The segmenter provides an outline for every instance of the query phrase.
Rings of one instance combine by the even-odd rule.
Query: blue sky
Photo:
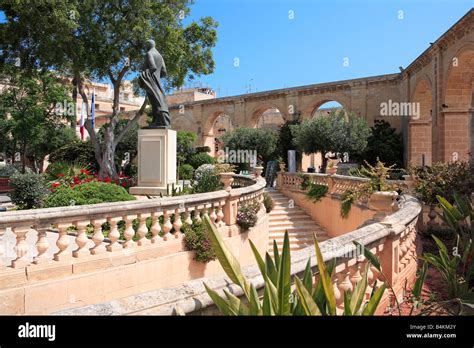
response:
[[[211,16],[219,22],[217,45],[213,51],[216,65],[215,73],[200,77],[197,81],[216,90],[219,97],[260,91],[398,72],[398,66],[406,67],[434,41],[468,11],[474,4],[473,0],[304,0],[195,0],[190,16],[185,22],[205,16]],[[240,66],[234,66],[237,58]],[[0,12],[0,21],[4,18]]]
[[[474,1],[454,0],[363,0],[359,1],[325,0],[197,0],[192,8],[191,18],[195,19],[208,14],[219,22],[217,46],[214,50],[216,68],[214,74],[199,78],[202,83],[217,90],[219,96],[233,95],[266,90],[398,72],[398,66],[406,67],[434,41],[468,11],[473,6]],[[239,58],[240,67],[234,67],[234,58]],[[348,58],[349,67],[343,66],[344,58]],[[290,11],[294,12],[294,19],[289,18]],[[398,19],[400,13],[404,19]]]

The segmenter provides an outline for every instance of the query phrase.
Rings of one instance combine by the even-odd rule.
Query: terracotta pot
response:
[[[398,205],[396,199],[398,197],[398,193],[395,191],[377,191],[370,196],[368,204],[369,208],[373,210],[380,211],[388,213],[394,212],[394,211],[398,210]]]

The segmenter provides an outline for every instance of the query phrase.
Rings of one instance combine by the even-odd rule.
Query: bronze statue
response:
[[[145,56],[145,62],[139,78],[139,84],[145,91],[152,108],[153,121],[148,128],[170,128],[170,119],[168,107],[163,88],[160,82],[160,78],[167,76],[167,72],[163,58],[156,48],[154,40],[147,40],[147,47],[148,50]]]

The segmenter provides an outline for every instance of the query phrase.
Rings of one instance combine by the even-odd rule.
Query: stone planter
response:
[[[396,199],[398,197],[398,193],[394,191],[377,191],[370,196],[368,204],[368,207],[373,210],[387,213],[391,213],[398,210],[398,205]]]
[[[219,174],[221,183],[224,185],[224,190],[228,192],[230,192],[232,188],[232,186],[231,186],[234,180],[233,176],[236,175],[232,172],[225,172]]]
[[[261,166],[256,166],[255,168],[254,166],[255,176],[258,177],[256,178],[261,177],[262,171],[263,173],[263,168],[265,167]]]

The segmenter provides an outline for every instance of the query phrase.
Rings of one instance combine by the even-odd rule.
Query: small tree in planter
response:
[[[359,171],[360,176],[370,179],[356,190],[348,190],[343,193],[341,207],[341,216],[345,218],[348,216],[352,203],[357,200],[367,200],[369,208],[386,213],[396,210],[396,199],[398,196],[398,185],[388,182],[388,179],[391,171],[395,165],[386,167],[384,163],[379,160],[377,160],[375,167],[366,162]]]
[[[298,149],[307,154],[321,152],[323,160],[322,167],[323,173],[326,168],[328,160],[325,156],[327,152],[340,153],[347,152],[352,155],[361,153],[367,147],[367,140],[371,133],[371,131],[365,119],[350,112],[347,116],[343,110],[338,112],[333,111],[327,116],[315,117],[305,121],[298,125],[290,126],[294,138],[294,142]]]

